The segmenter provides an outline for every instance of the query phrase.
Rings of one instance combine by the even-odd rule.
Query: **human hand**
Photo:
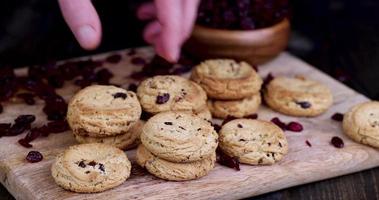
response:
[[[156,52],[169,61],[174,62],[178,60],[180,53],[180,48],[183,43],[190,35],[196,16],[199,0],[155,0],[154,3],[148,3],[141,6],[137,14],[140,19],[147,20],[154,19],[145,27],[144,36],[145,40],[155,46]],[[63,16],[68,25],[81,46],[85,49],[94,49],[100,44],[102,32],[101,29],[101,24],[97,13],[90,0],[58,0]]]
[[[144,20],[154,20],[146,26],[144,33],[144,37],[147,42],[155,46],[156,52],[167,60],[173,62],[177,61],[179,57],[181,47],[184,41],[190,36],[196,16],[199,2],[199,0],[156,0],[153,2],[144,4],[139,9],[137,13],[138,18]]]

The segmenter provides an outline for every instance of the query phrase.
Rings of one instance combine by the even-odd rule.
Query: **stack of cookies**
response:
[[[137,154],[137,163],[148,170],[152,174],[165,180],[180,181],[196,179],[206,175],[214,166],[216,158],[216,150],[218,143],[218,136],[213,127],[206,121],[192,113],[176,111],[169,111],[156,114],[147,121],[142,130],[141,139],[142,144],[138,147]]]
[[[81,143],[103,143],[111,145],[124,150],[136,147],[139,143],[139,137],[143,124],[142,120],[139,120],[142,112],[140,104],[135,93],[113,86],[107,86],[93,85],[85,88],[77,93],[71,100],[68,107],[67,120],[77,141]]]
[[[130,176],[131,168],[131,164],[126,155],[123,151],[110,145],[94,143],[92,144],[83,144],[72,146],[57,156],[51,168],[52,176],[57,184],[65,189],[76,192],[85,193],[101,192],[115,187],[121,184]]]
[[[228,59],[214,59],[212,60],[206,60],[194,68],[192,72],[191,79],[200,85],[206,92],[210,100],[208,100],[208,107],[214,117],[221,118],[225,118],[229,116],[240,118],[254,114],[261,103],[260,91],[262,83],[262,79],[257,73],[252,66],[245,62],[238,62]]]
[[[166,111],[184,111],[195,114],[204,119],[209,120],[211,119],[211,115],[206,105],[207,96],[204,90],[197,84],[185,78],[178,76],[168,75],[163,76],[156,76],[147,79],[142,82],[139,86],[137,90],[137,94],[143,110],[151,115]]]

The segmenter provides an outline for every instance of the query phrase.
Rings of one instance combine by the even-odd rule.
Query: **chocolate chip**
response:
[[[86,171],[85,174],[89,174],[90,172],[91,171]]]
[[[311,103],[310,103],[306,101],[296,101],[295,103],[299,105],[304,109],[307,109],[311,107]]]
[[[247,140],[243,139],[239,139],[239,141],[243,141],[243,142]]]
[[[79,162],[78,165],[79,167],[84,168],[86,167],[86,165],[83,160]]]
[[[203,129],[199,128],[196,130],[199,131]]]
[[[240,124],[236,125],[239,127],[237,128],[242,128],[244,127]]]
[[[87,164],[93,167],[97,164],[95,161],[94,161],[92,161]]]
[[[126,99],[127,98],[127,94],[125,93],[119,92],[114,94],[113,95],[113,96],[115,99],[118,98]]]
[[[174,123],[170,122],[164,122],[165,125],[172,125]]]
[[[156,104],[163,104],[167,102],[170,98],[170,95],[167,93],[163,93],[165,94],[159,95],[157,96],[156,100]]]
[[[99,163],[99,170],[102,170],[100,171],[105,172],[105,169],[103,164],[101,163]]]
[[[180,126],[179,127],[180,129],[185,130],[186,130],[184,127]]]

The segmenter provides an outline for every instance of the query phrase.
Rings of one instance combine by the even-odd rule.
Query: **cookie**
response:
[[[145,122],[141,120],[138,120],[126,133],[119,135],[103,137],[95,137],[83,136],[74,134],[75,139],[80,143],[102,143],[110,145],[116,147],[120,149],[125,150],[131,149],[137,146],[140,142],[140,135],[142,131],[142,128]]]
[[[240,100],[231,100],[227,101],[223,100],[208,100],[208,107],[214,117],[218,118],[222,118],[224,119],[228,117],[226,116],[230,116],[238,118],[242,118],[256,113],[261,103],[261,98],[260,93],[257,93],[250,97],[245,98]]]
[[[208,97],[216,99],[229,100],[241,99],[244,98],[249,97],[259,92],[262,84],[262,79],[256,72],[248,63],[244,62],[237,63],[236,61],[228,59],[214,59],[212,60],[207,60],[203,62],[194,68],[191,75],[191,79],[200,85],[207,93]]]
[[[105,144],[91,143],[93,144],[84,144],[72,146],[65,150],[63,154],[58,155],[51,169],[52,175],[56,183],[63,188],[72,191],[82,193],[90,193],[101,192],[115,187],[121,184],[130,176],[131,164],[126,155],[122,150]]]
[[[141,142],[146,148],[156,156],[171,162],[191,162],[200,160],[213,154],[218,144],[218,136],[214,129],[210,124],[210,123],[195,115],[184,112],[176,112],[170,111],[157,114],[149,119],[144,126],[141,135]]]
[[[206,105],[206,101],[207,97],[205,92],[200,86],[193,82],[189,80],[179,76],[174,76],[168,75],[166,76],[157,76],[144,80],[139,86],[137,90],[137,94],[139,98],[141,104],[144,110],[150,113],[155,114],[160,112],[172,110],[172,111],[185,110],[198,111]]]
[[[220,147],[224,153],[230,156],[238,158],[241,163],[253,165],[266,165],[273,164],[282,159],[284,155],[288,153],[288,145],[287,140],[282,130],[277,126],[270,122],[260,120],[244,119],[237,119],[229,122],[222,126],[219,137]]]
[[[95,86],[90,86],[83,89],[73,96],[68,105],[67,120],[72,130],[76,135],[96,137],[103,137],[124,134],[139,120],[142,110],[139,102],[135,93],[113,86],[109,86],[93,85]]]
[[[180,163],[170,162],[160,158],[154,155],[150,152],[142,145],[140,145],[137,150],[136,157],[137,162],[140,166],[145,168],[152,174],[162,179],[174,181],[181,181],[197,179],[206,175],[213,169],[215,164],[216,156],[215,152],[210,155],[210,157],[207,157],[201,160],[187,163]]]
[[[343,130],[346,135],[355,141],[364,144],[374,147],[379,148],[379,101],[370,101],[372,102],[367,102],[359,104],[353,107],[344,115],[343,124]]]
[[[266,103],[274,110],[282,113],[287,115],[296,116],[308,116],[310,117],[319,115],[323,113],[332,105],[333,101],[333,97],[331,92],[329,88],[316,81],[306,79],[302,77],[288,78],[290,77],[276,77],[268,84],[264,91],[264,98]]]

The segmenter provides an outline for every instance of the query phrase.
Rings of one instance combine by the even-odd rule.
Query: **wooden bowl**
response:
[[[238,60],[243,60],[248,62],[253,65],[261,64],[270,60],[275,57],[286,48],[288,42],[290,31],[290,22],[286,19],[271,27],[250,31],[226,30],[209,28],[199,25],[195,25],[193,32],[190,38],[186,43],[184,47],[187,52],[200,59],[217,58],[232,58]]]

